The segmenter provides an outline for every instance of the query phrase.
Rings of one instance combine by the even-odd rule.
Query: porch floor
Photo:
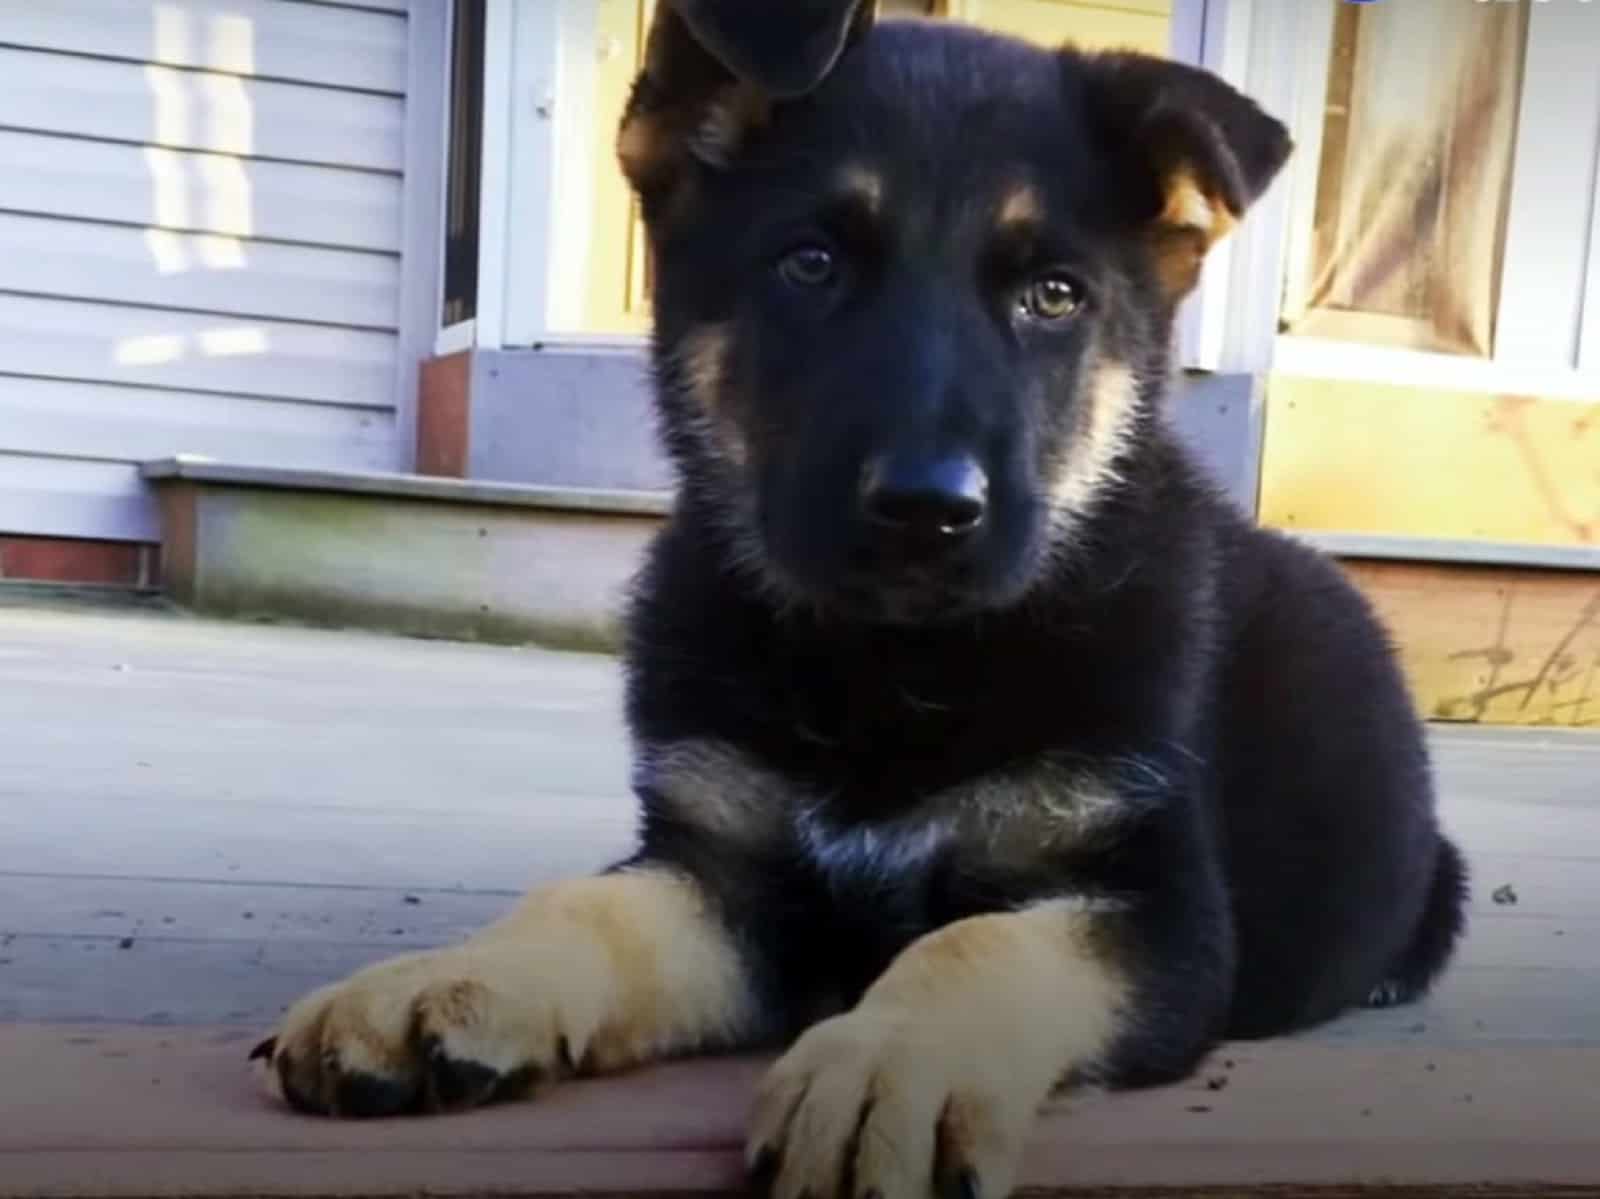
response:
[[[494,916],[534,881],[590,870],[626,850],[632,836],[617,669],[609,658],[193,620],[149,607],[92,606],[0,591],[0,1112],[0,1195],[343,1194],[718,1190],[736,1182],[739,1126],[756,1062],[695,1063],[567,1089],[547,1102],[440,1120],[343,1126],[291,1117],[266,1101],[244,1064],[244,1050],[305,989],[399,950],[457,938]],[[1600,1183],[1600,735],[1439,728],[1435,735],[1445,820],[1469,852],[1476,880],[1473,930],[1458,965],[1424,1005],[1353,1016],[1295,1041],[1231,1047],[1191,1084],[1138,1095],[1087,1099],[1042,1124],[1026,1179],[1041,1187],[1294,1184]]]

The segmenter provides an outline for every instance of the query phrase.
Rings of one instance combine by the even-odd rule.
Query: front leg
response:
[[[747,1148],[750,1170],[781,1199],[923,1199],[934,1194],[966,1199],[1002,1199],[1011,1189],[1024,1145],[1041,1104],[1066,1075],[1104,1065],[1138,1017],[1139,989],[1120,952],[1128,929],[1107,923],[1126,919],[1071,900],[1055,900],[956,921],[913,942],[869,990],[854,1010],[812,1027],[774,1067],[762,1089]]]
[[[702,889],[686,874],[648,865],[554,884],[531,893],[511,914],[457,946],[385,960],[308,996],[289,1011],[278,1034],[257,1050],[270,1061],[285,1100],[300,1110],[353,1117],[457,1108],[522,1094],[538,1083],[567,1073],[611,1070],[690,1050],[739,1044],[754,1031],[757,1011],[745,963]]]

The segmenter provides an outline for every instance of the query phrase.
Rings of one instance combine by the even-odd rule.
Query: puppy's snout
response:
[[[988,507],[988,477],[972,455],[957,454],[938,457],[886,455],[871,460],[862,473],[860,499],[863,512],[871,523],[885,531],[921,539],[946,541],[962,538],[976,530],[983,521]]]

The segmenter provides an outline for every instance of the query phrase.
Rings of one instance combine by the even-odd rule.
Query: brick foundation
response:
[[[23,536],[0,535],[0,581],[124,587],[139,589],[153,589],[159,586],[159,547],[155,544]]]

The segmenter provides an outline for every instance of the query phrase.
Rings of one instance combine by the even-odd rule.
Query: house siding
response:
[[[410,466],[397,415],[408,61],[408,0],[56,0],[0,6],[0,162],[0,441],[0,534],[148,541],[160,536],[155,502],[136,474],[139,460],[187,453],[284,466],[390,470]]]

